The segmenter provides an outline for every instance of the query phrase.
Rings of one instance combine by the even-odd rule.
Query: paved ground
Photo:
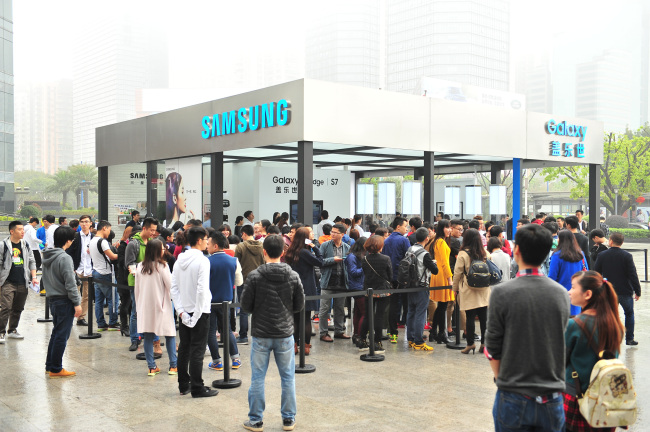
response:
[[[178,395],[175,378],[163,374],[148,378],[145,362],[136,360],[127,349],[130,341],[116,332],[105,333],[98,340],[79,340],[80,328],[75,326],[64,359],[64,366],[77,372],[75,378],[52,380],[44,375],[44,362],[51,325],[35,322],[43,313],[43,298],[30,294],[19,330],[26,336],[24,341],[9,340],[0,350],[0,431],[63,431],[87,429],[98,431],[127,431],[148,428],[158,431],[239,431],[248,411],[247,392],[250,381],[249,355],[251,346],[240,346],[245,365],[232,376],[243,380],[242,388],[222,390],[216,398],[196,399]],[[296,375],[298,404],[297,431],[493,431],[491,411],[495,390],[487,361],[480,355],[464,355],[437,345],[434,353],[408,351],[401,334],[398,345],[388,344],[385,361],[380,363],[361,363],[357,350],[349,342],[337,340],[333,345],[316,341],[307,362],[317,367],[315,374]],[[650,371],[642,366],[650,351],[650,305],[645,299],[636,304],[638,348],[624,348],[622,358],[633,371],[640,405],[638,422],[631,431],[650,431],[650,416],[644,411],[650,407]],[[272,361],[267,382],[267,405],[265,431],[281,431],[279,378]],[[224,374],[209,370],[205,357],[204,378],[208,383]],[[168,365],[164,358],[158,363],[164,371]]]

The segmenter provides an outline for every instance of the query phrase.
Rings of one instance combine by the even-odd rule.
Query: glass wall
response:
[[[14,195],[14,88],[13,65],[13,37],[12,0],[1,0],[0,5],[0,49],[0,212],[13,213],[15,208]]]

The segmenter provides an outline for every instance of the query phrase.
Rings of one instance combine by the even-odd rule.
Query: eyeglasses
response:
[[[454,229],[458,231],[463,232],[463,228],[457,227],[452,227],[452,229]]]
[[[338,232],[331,231],[331,233],[332,235],[337,234],[338,235],[342,235],[342,233]]]

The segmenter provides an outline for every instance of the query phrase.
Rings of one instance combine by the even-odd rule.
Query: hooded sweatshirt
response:
[[[74,306],[79,306],[81,302],[81,297],[77,288],[72,256],[71,258],[62,248],[49,248],[42,251],[43,257],[42,261],[43,269],[42,280],[47,288],[46,293],[47,297],[60,296],[67,296],[72,302]]]
[[[298,312],[304,307],[305,299],[303,288],[299,275],[286,263],[266,263],[250,273],[244,284],[241,300],[241,307],[243,311],[252,314],[251,333],[252,337],[267,338],[285,338],[294,334],[294,314]]]
[[[174,266],[172,278],[171,296],[176,310],[179,315],[183,313],[181,318],[184,325],[193,328],[201,317],[202,314],[210,314],[212,294],[210,290],[210,262],[206,256],[200,250],[192,248],[180,255]],[[191,312],[192,316],[188,316]]]
[[[235,252],[235,257],[238,258],[242,269],[242,274],[245,281],[249,273],[256,269],[261,265],[264,264],[263,249],[262,243],[255,240],[251,240],[249,239],[237,245]]]

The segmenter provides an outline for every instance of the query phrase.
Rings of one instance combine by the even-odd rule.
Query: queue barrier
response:
[[[648,250],[646,249],[622,249],[628,252],[643,252],[644,254],[644,271],[645,279],[640,281],[641,282],[650,282],[648,279]]]
[[[219,303],[211,303],[211,306],[221,306],[223,310],[221,339],[223,343],[224,380],[214,380],[211,386],[222,389],[235,388],[241,386],[241,380],[230,378],[231,367],[229,342],[230,334],[230,309],[240,307],[240,303],[223,302]],[[387,294],[405,294],[418,292],[451,289],[452,285],[438,287],[415,287],[399,289],[376,290],[370,287],[366,290],[352,291],[322,295],[305,296],[305,301],[337,298],[356,297],[365,294],[368,298],[370,311],[374,310],[374,295]],[[92,277],[85,277],[80,280],[88,280],[88,334],[80,335],[79,339],[95,339],[102,336],[97,333],[93,333],[93,311],[92,302],[94,298],[94,283]],[[375,353],[374,344],[374,313],[370,313],[369,320],[369,353],[360,355],[360,360],[370,362],[379,362],[384,360],[385,356]],[[460,315],[457,298],[454,314],[455,324],[455,341],[445,345],[450,349],[463,349],[466,345],[460,341]],[[300,374],[307,373],[313,373],[316,369],[314,365],[305,364],[305,343],[301,343],[299,349],[299,362],[295,367],[295,372]],[[300,319],[299,330],[301,335],[305,335],[305,307],[300,310]],[[120,288],[133,290],[135,287],[102,281],[102,285],[109,285]]]

